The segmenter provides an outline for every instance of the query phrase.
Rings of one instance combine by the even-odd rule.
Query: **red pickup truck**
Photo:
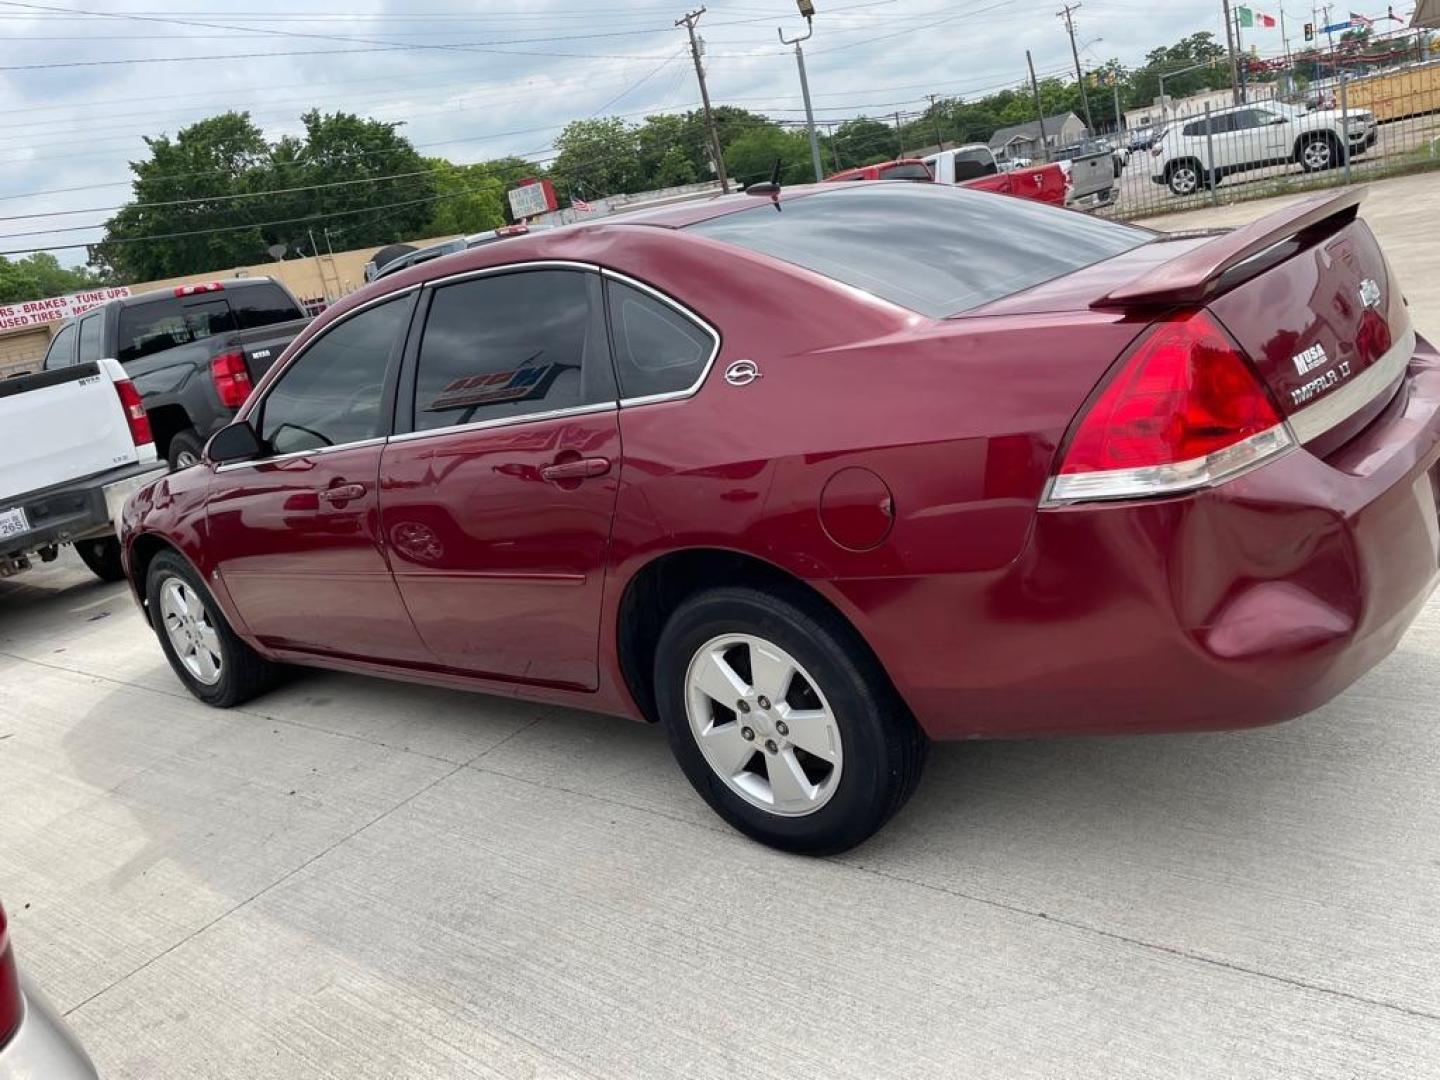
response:
[[[1069,190],[1069,177],[1063,162],[1003,171],[988,148],[977,144],[934,154],[924,158],[902,158],[843,171],[827,177],[827,181],[871,180],[881,179],[928,180],[986,190],[1059,206],[1065,206]]]

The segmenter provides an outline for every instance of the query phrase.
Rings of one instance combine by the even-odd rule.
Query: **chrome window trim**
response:
[[[307,457],[321,456],[341,451],[385,444],[389,440],[385,435],[366,439],[312,449],[288,452],[283,454],[243,461],[226,463],[215,466],[214,471],[220,473]]]
[[[262,414],[269,397],[283,378],[310,350],[317,342],[324,339],[333,329],[366,310],[417,291],[422,286],[415,284],[370,299],[337,317],[314,336],[275,374],[262,395],[253,406],[246,410],[243,419],[248,423],[257,413]],[[303,451],[298,451],[216,466],[216,472],[279,461],[384,443],[388,436],[382,435],[366,439]]]
[[[531,413],[423,430],[395,434],[382,441],[389,443],[403,443],[436,437],[467,433],[576,416],[588,415],[617,410],[617,404],[611,401],[569,407],[537,413]]]
[[[476,278],[511,272],[541,269],[554,269],[575,270],[602,274],[602,268],[596,264],[573,260],[551,259],[507,263],[459,272],[419,283],[427,288],[435,288]]]
[[[620,399],[619,406],[623,409],[692,397],[704,384],[718,357],[721,347],[721,335],[715,327],[697,313],[664,293],[626,274],[606,268],[601,268],[602,276],[619,282],[647,294],[668,306],[709,334],[712,340],[711,352],[698,377],[689,387],[680,390]]]
[[[1289,423],[1299,443],[1306,443],[1324,434],[1347,420],[1373,401],[1387,386],[1402,376],[1414,354],[1417,342],[1416,333],[1412,325],[1407,327],[1397,342],[1366,370],[1325,396],[1290,416]]]

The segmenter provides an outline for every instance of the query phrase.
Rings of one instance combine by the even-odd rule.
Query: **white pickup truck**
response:
[[[0,578],[28,569],[35,558],[52,562],[62,544],[72,544],[83,561],[103,581],[121,580],[124,575],[115,527],[126,499],[142,486],[167,472],[157,455],[147,415],[139,394],[116,359],[105,359],[0,380],[0,522]]]

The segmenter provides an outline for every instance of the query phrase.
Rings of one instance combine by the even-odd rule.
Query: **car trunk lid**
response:
[[[1175,258],[1151,266],[1137,278],[1110,290],[1091,306],[1140,312],[1207,306],[1248,356],[1300,441],[1323,451],[1354,434],[1387,405],[1400,383],[1415,345],[1406,306],[1373,233],[1355,216],[1362,192],[1347,191],[1302,201],[1241,228],[1187,248]]]

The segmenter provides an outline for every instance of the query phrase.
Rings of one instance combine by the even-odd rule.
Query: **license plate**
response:
[[[0,539],[6,539],[24,534],[30,530],[28,519],[23,508],[17,508],[5,511],[0,511]]]

